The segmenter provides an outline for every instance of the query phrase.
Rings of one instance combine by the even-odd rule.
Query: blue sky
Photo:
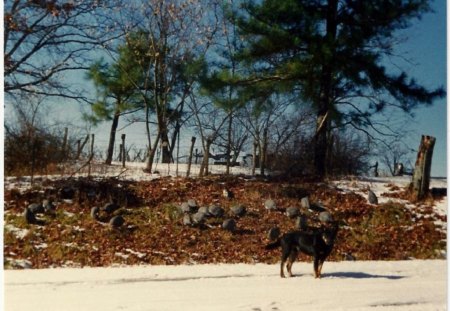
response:
[[[446,0],[435,0],[431,2],[434,12],[424,15],[421,20],[415,21],[413,25],[401,34],[408,38],[404,43],[398,46],[396,52],[412,61],[409,63],[402,63],[400,67],[421,84],[430,88],[441,86],[446,87],[447,69],[446,58],[447,54],[446,17]],[[436,137],[436,143],[432,163],[432,176],[447,176],[447,119],[446,98],[435,102],[431,107],[424,107],[415,111],[416,118],[411,120],[405,130],[405,139],[410,148],[417,150],[419,146],[421,134],[430,135]],[[129,127],[118,133],[118,138],[123,133],[127,134],[127,141],[134,144],[140,148],[144,148],[146,140],[144,126],[140,124]],[[73,120],[80,108],[76,105],[66,105],[55,105],[54,115],[58,115],[67,120]],[[96,134],[96,145],[100,147],[107,144],[110,122],[106,122],[94,130]],[[412,154],[408,160],[414,165],[416,155]],[[181,148],[187,150],[189,143],[181,142]],[[84,84],[88,81],[79,81]],[[119,124],[119,129],[124,125]],[[199,143],[196,147],[200,148]]]
[[[427,87],[447,86],[447,69],[446,58],[447,54],[446,15],[446,0],[436,0],[431,3],[435,13],[428,14],[424,15],[422,19],[414,23],[415,24],[404,33],[409,38],[405,43],[398,47],[398,51],[413,60],[413,64],[406,68],[408,74]],[[419,109],[415,112],[416,116],[410,127],[414,132],[408,140],[411,148],[418,149],[420,141],[420,135],[424,134],[436,137],[436,141],[432,163],[432,176],[446,176],[447,170],[447,111],[446,107],[447,99],[445,98],[435,102],[432,107],[426,107]],[[414,165],[415,158],[411,160]]]

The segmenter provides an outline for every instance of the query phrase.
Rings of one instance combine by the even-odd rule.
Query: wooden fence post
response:
[[[90,153],[89,160],[88,173],[88,177],[92,176],[91,175],[91,162],[94,156],[94,146],[95,134],[91,134],[91,140]]]
[[[122,145],[122,164],[123,168],[125,168],[126,156],[125,146],[125,142],[126,134],[122,134],[121,136],[122,142],[121,147]]]
[[[413,194],[416,200],[422,200],[429,191],[430,177],[431,166],[432,160],[433,150],[435,142],[435,137],[424,135],[422,135],[414,171],[412,183]]]
[[[196,148],[195,151],[195,164],[198,164],[198,160],[200,156],[198,152],[198,148]]]
[[[195,146],[196,137],[192,137],[191,140],[191,144],[189,156],[188,161],[188,165],[187,170],[186,177],[189,177],[190,173],[191,166],[193,154],[194,144]]]
[[[77,159],[79,158],[81,154],[83,149],[84,149],[84,147],[88,141],[89,139],[89,134],[87,134],[86,137],[80,146],[79,146],[77,154]]]
[[[62,160],[65,161],[67,156],[67,147],[68,133],[68,129],[66,126],[64,129],[64,134],[62,148]]]
[[[81,153],[81,140],[77,140],[77,149],[76,160],[78,160]]]

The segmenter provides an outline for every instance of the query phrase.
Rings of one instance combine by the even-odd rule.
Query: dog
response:
[[[329,226],[309,231],[294,231],[286,233],[276,241],[265,246],[266,250],[272,250],[281,246],[282,251],[281,260],[280,275],[283,279],[285,277],[284,270],[284,266],[287,260],[287,264],[286,266],[289,277],[292,277],[292,266],[298,255],[301,252],[314,257],[314,261],[313,265],[315,278],[320,278],[323,264],[326,259],[330,254],[333,249],[338,230],[338,223],[334,223]]]

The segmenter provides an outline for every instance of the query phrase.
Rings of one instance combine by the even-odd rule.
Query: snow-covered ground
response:
[[[174,266],[146,266],[103,268],[24,270],[5,270],[5,279],[6,311],[41,310],[50,311],[111,310],[320,310],[446,310],[447,292],[447,263],[442,260],[433,260],[427,261],[414,260],[410,261],[395,261],[325,262],[322,279],[313,279],[311,263],[295,263],[292,270],[297,277],[282,279],[279,275],[279,266],[259,264],[253,265],[241,264]]]
[[[57,311],[87,310],[297,310],[447,310],[447,260],[411,260],[407,261],[359,261],[325,262],[322,279],[313,279],[312,264],[303,262],[294,264],[293,271],[296,277],[285,279],[279,278],[279,265],[247,264],[168,266],[143,266],[127,267],[42,269],[4,270],[5,311],[34,310]],[[376,193],[381,203],[391,199],[380,195],[389,191],[389,185],[406,186],[410,181],[410,177],[381,177],[377,178],[359,178],[335,181],[334,185],[345,191],[353,191],[366,197],[365,190],[368,186]],[[127,165],[125,172],[117,165],[101,175],[118,176],[123,179],[146,180],[168,175],[176,176],[176,166],[157,165],[158,174],[143,174],[141,165]],[[447,216],[448,200],[446,196],[442,201],[436,202],[435,211]],[[28,179],[12,180],[7,181],[10,187],[27,187]],[[431,187],[447,187],[447,179],[432,179]],[[181,164],[178,168],[178,176],[185,176],[186,167]],[[242,168],[233,168],[233,173],[249,173]],[[193,176],[197,174],[197,167],[193,167]],[[214,167],[214,173],[220,172]],[[447,224],[442,224],[445,231]]]

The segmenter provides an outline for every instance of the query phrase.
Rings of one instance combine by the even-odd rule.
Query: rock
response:
[[[278,227],[274,227],[270,229],[269,228],[268,234],[268,238],[273,241],[274,240],[275,240],[279,237],[281,233],[279,228]]]
[[[226,219],[222,224],[222,228],[225,230],[233,232],[236,228],[236,221],[233,219]]]
[[[267,210],[276,210],[277,207],[275,201],[271,199],[269,199],[265,201],[264,205]]]
[[[192,217],[192,221],[196,224],[200,224],[203,223],[206,217],[206,214],[202,212],[198,211],[200,212],[195,213]]]
[[[223,216],[224,214],[224,209],[221,207],[217,205],[213,205],[208,208],[209,215],[210,214],[214,217],[218,217],[218,218]]]
[[[245,215],[246,211],[246,209],[244,205],[241,204],[233,206],[231,209],[230,209],[233,215],[240,217]]]
[[[306,231],[308,227],[307,218],[305,215],[300,215],[300,216],[296,218],[296,223],[295,225],[296,229],[304,231]]]
[[[39,203],[33,203],[28,206],[28,210],[34,214],[43,213],[45,212],[43,205]]]
[[[116,200],[111,201],[113,202],[108,203],[103,206],[102,210],[109,214],[113,213],[115,211],[121,207],[117,204]]]
[[[289,218],[293,218],[298,216],[300,212],[298,208],[296,207],[288,207],[286,210],[286,214]]]
[[[374,204],[377,205],[378,203],[378,199],[376,195],[373,191],[369,189],[368,194],[368,200],[370,204]]]
[[[124,224],[125,222],[124,218],[120,215],[116,216],[115,216],[110,219],[109,224],[112,228],[118,228]]]
[[[185,214],[183,217],[183,225],[187,225],[188,226],[192,225],[192,223],[191,216],[189,214]]]
[[[318,217],[320,221],[324,223],[328,223],[333,221],[333,219],[330,213],[331,212],[326,211],[319,213],[319,217]]]

